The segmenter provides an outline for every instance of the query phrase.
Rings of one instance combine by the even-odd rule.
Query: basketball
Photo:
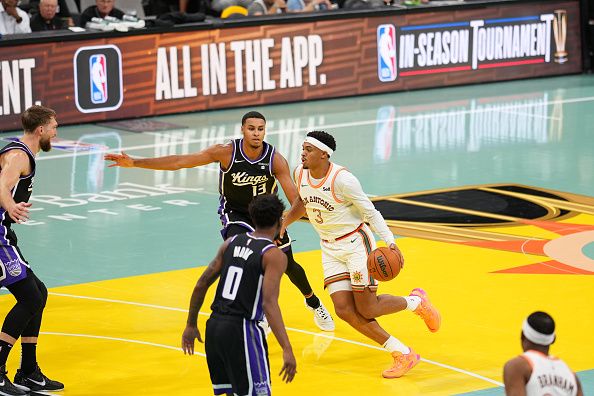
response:
[[[399,273],[402,266],[402,259],[401,255],[387,247],[380,247],[371,252],[367,259],[367,265],[370,275],[375,279],[381,281],[388,281],[394,279]]]

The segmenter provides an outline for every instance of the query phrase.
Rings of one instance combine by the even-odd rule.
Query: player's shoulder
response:
[[[4,160],[24,161],[28,161],[29,155],[22,146],[18,145],[12,146],[7,146],[3,148],[0,152],[0,157]]]
[[[265,263],[275,263],[286,262],[286,256],[281,249],[277,247],[273,242],[263,247],[261,254],[262,258]]]
[[[332,170],[334,174],[333,180],[335,184],[338,183],[345,183],[354,181],[358,179],[347,167],[333,163]]]
[[[229,141],[222,143],[218,143],[210,146],[209,149],[216,151],[226,152],[227,151],[231,152],[232,151],[234,146],[234,142],[233,140],[229,140]]]
[[[526,354],[522,354],[511,359],[506,362],[504,366],[504,371],[513,372],[527,372],[532,371],[533,364],[534,364],[530,357]]]

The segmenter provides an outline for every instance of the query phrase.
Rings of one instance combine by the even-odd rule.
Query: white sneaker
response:
[[[335,331],[335,325],[332,317],[328,311],[320,300],[320,306],[315,309],[311,308],[307,303],[305,304],[307,308],[314,313],[314,322],[321,330],[326,331]]]

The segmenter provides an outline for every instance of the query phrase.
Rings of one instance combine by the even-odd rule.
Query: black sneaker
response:
[[[7,396],[20,396],[27,395],[26,391],[20,389],[11,383],[11,382],[7,376],[7,372],[5,370],[3,365],[0,369],[0,395]]]
[[[52,380],[47,377],[42,373],[38,365],[34,372],[26,376],[19,368],[17,371],[14,380],[14,384],[18,386],[26,388],[31,391],[59,391],[64,389],[64,385],[57,381]]]

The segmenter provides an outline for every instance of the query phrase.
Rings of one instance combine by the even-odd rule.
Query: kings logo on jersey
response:
[[[378,26],[377,31],[377,44],[378,66],[378,77],[381,82],[390,82],[396,80],[397,76],[396,49],[396,31],[394,25],[388,24],[383,24]]]
[[[76,106],[81,113],[88,113],[117,110],[123,101],[122,66],[122,57],[119,48],[114,45],[103,45],[99,46],[80,47],[75,54],[73,62],[74,70],[75,92]]]

